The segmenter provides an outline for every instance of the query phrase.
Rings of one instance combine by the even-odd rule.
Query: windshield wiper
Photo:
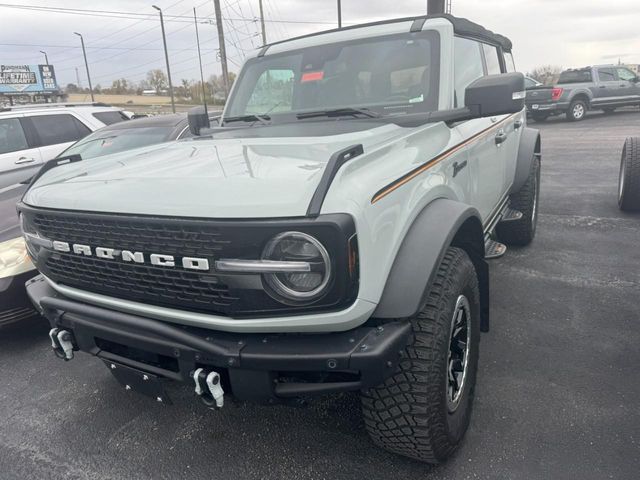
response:
[[[260,122],[264,125],[268,125],[271,118],[269,115],[259,115],[252,114],[248,115],[232,117],[223,117],[223,123],[242,122],[256,122],[256,121]]]
[[[367,108],[360,108],[348,107],[344,108],[300,113],[295,116],[299,119],[305,119],[323,117],[328,117],[355,116],[361,115],[370,118],[378,118],[382,115]]]

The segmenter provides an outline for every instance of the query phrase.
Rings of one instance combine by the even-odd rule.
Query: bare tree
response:
[[[564,69],[560,66],[549,65],[545,65],[534,68],[531,72],[527,73],[527,76],[531,77],[541,82],[545,85],[552,85],[556,83],[560,74]]]
[[[167,84],[167,78],[165,74],[162,70],[158,69],[153,69],[155,70],[150,70],[147,74],[147,80],[151,86],[155,89],[156,93],[159,94],[166,88]]]

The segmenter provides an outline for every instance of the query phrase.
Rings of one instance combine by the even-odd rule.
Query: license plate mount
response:
[[[141,394],[155,400],[156,402],[166,404],[172,404],[171,400],[164,388],[163,383],[161,378],[151,373],[130,367],[117,362],[102,359],[105,364],[115,378],[126,390]]]

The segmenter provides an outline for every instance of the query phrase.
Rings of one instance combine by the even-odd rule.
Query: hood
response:
[[[365,152],[394,138],[407,133],[407,129],[391,124],[376,124],[367,129],[342,134],[319,136],[223,138],[198,138],[158,145],[60,166],[45,173],[26,193],[23,201],[31,206],[57,209],[186,217],[226,218],[293,217],[305,215],[310,201],[332,154],[354,144],[363,144]]]

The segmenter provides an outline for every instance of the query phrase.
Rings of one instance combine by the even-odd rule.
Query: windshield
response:
[[[161,143],[169,140],[174,127],[146,127],[144,128],[136,128],[109,130],[105,131],[99,130],[81,140],[63,152],[60,156],[65,156],[79,154],[83,159],[87,159],[124,151],[145,146]]]
[[[433,31],[425,31],[311,47],[252,59],[247,62],[239,77],[225,114],[225,122],[234,119],[260,124],[280,117],[298,120],[315,117],[303,116],[299,119],[295,114],[314,112],[325,112],[339,109],[346,115],[355,115],[350,109],[363,109],[381,115],[402,115],[407,113],[432,111],[437,110],[439,69],[439,35]]]

